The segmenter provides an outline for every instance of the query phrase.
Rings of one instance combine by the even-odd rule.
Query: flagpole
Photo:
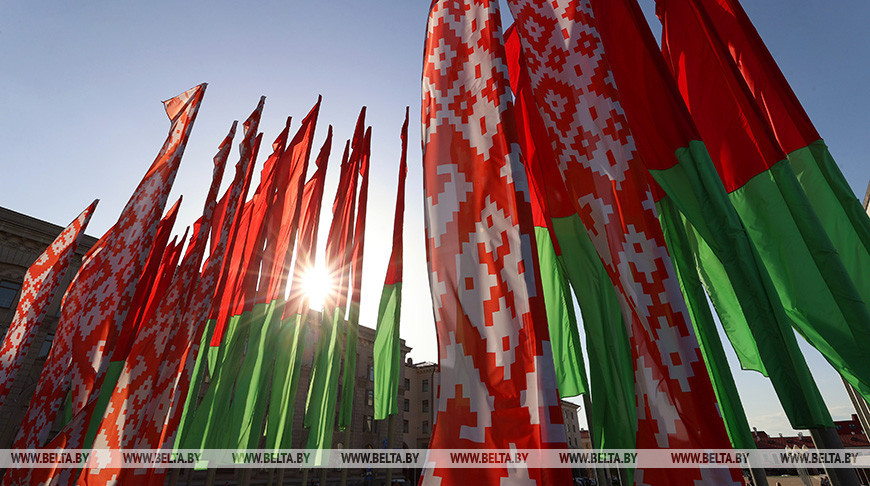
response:
[[[387,451],[391,450],[392,446],[392,437],[393,433],[394,421],[395,414],[390,414],[388,417],[387,445]],[[392,486],[392,478],[393,468],[387,468],[386,486]]]

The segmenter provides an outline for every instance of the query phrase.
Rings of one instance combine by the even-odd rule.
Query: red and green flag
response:
[[[405,183],[407,172],[407,141],[409,111],[406,107],[406,114],[401,133],[402,148],[399,169],[397,195],[393,232],[392,247],[379,306],[377,325],[373,349],[374,381],[374,419],[379,420],[398,413],[398,388],[402,369],[400,339],[400,327],[402,292],[403,246],[403,227],[405,203]]]
[[[662,45],[664,54],[681,93],[734,207],[769,274],[787,315],[799,333],[825,357],[864,397],[870,397],[870,363],[866,358],[870,350],[870,312],[822,222],[828,215],[817,212],[800,183],[774,133],[719,33],[699,2],[660,2],[657,10],[664,25]]]
[[[552,231],[545,236],[553,240],[556,257],[569,281],[580,308],[590,362],[596,364],[589,369],[592,401],[587,413],[594,447],[630,449],[636,446],[636,415],[634,375],[630,346],[618,297],[605,268],[575,209],[559,172],[544,123],[536,108],[517,30],[512,26],[506,34],[505,41],[510,79],[515,98],[515,109],[520,143],[525,160],[530,186],[543,195]]]
[[[302,287],[305,275],[313,269],[316,256],[316,246],[324,184],[332,142],[332,127],[330,125],[327,136],[316,160],[316,171],[305,185],[300,208],[302,212],[299,221],[299,241],[297,246],[289,297],[284,307],[275,338],[277,349],[281,350],[275,357],[274,370],[266,429],[266,449],[282,449],[291,448],[292,426],[294,418],[295,404],[302,363],[302,357],[305,344],[305,330],[308,325],[309,307],[308,299]]]

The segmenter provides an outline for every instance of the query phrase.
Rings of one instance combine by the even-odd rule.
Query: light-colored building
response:
[[[561,405],[564,423],[566,431],[567,444],[569,448],[582,448],[582,443],[581,430],[579,422],[579,417],[580,405],[565,400],[561,400]]]

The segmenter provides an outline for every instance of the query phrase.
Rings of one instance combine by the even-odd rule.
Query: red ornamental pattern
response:
[[[76,250],[80,236],[84,231],[97,204],[96,200],[64,229],[61,233],[30,267],[25,275],[17,308],[0,350],[0,403],[4,402],[37,330]]]
[[[565,448],[565,438],[536,260],[527,182],[517,144],[505,60],[498,5],[489,1],[434,1],[430,10],[423,70],[423,130],[427,252],[439,347],[440,381],[438,415],[430,447],[441,449],[464,448]],[[569,484],[572,480],[568,469],[439,469],[437,463],[424,474],[423,484]]]
[[[148,254],[153,237],[205,90],[204,83],[164,103],[172,123],[170,133],[156,159],[134,193],[116,224],[91,251],[64,299],[61,318],[56,339],[15,443],[15,448],[34,448],[44,444],[66,390],[71,388],[73,412],[84,409],[93,390],[98,389],[109,362],[109,350],[118,334],[116,329],[124,320],[128,304],[132,299],[139,272]]]
[[[629,331],[635,364],[639,448],[661,448],[730,447],[723,424],[718,417],[715,399],[692,327],[688,325],[688,314],[664,242],[651,195],[600,43],[589,0],[508,0],[526,53],[536,103],[548,129],[561,173],[576,207],[618,292]],[[739,472],[722,469],[690,470],[638,469],[635,484],[691,484],[691,480],[712,484],[739,484]]]
[[[150,322],[144,323],[124,364],[94,441],[93,448],[156,448],[162,432],[170,393],[169,385],[176,377],[179,366],[180,350],[188,345],[190,323],[182,321],[198,280],[200,264],[206,243],[222,174],[231,145],[227,139],[216,158],[212,182],[202,217],[198,222],[186,256],[162,302],[158,311]],[[80,484],[115,484],[126,471],[109,470],[93,468],[84,470],[80,478]],[[204,302],[195,306],[205,315]]]

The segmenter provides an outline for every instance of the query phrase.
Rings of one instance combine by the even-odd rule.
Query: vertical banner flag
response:
[[[517,143],[498,4],[485,0],[459,2],[435,0],[430,8],[423,68],[423,163],[428,265],[438,339],[440,379],[437,416],[429,447],[437,449],[499,448],[538,449],[567,447],[547,326],[545,304],[541,290],[527,181]],[[437,464],[426,470],[421,484],[569,484],[572,480],[568,469],[463,469],[439,468]]]
[[[98,201],[94,202],[69,224],[27,270],[23,282],[17,307],[0,348],[0,403],[5,401],[34,337],[76,250],[80,237],[86,229]]]
[[[400,342],[400,327],[403,259],[403,226],[405,203],[405,183],[407,172],[407,143],[409,116],[409,111],[407,107],[401,134],[402,144],[393,232],[392,248],[379,307],[377,326],[373,349],[374,383],[374,419],[379,420],[398,413],[398,386],[402,368]]]
[[[866,398],[870,398],[870,362],[866,358],[870,353],[870,312],[821,222],[828,214],[817,214],[734,61],[726,45],[696,0],[682,2],[657,2],[657,11],[663,23],[662,49],[679,87],[680,92],[703,139],[731,200],[768,271],[788,316],[799,333],[826,357],[829,363]]]
[[[704,448],[729,446],[726,430],[719,416],[716,400],[662,234],[651,194],[606,63],[589,1],[509,0],[525,54],[535,102],[547,128],[562,176],[576,208],[619,294],[627,322],[635,364],[639,448]],[[740,484],[740,469],[649,469],[637,469],[634,481],[652,484],[668,484],[704,481],[709,484]]]
[[[854,194],[809,117],[742,7],[737,0],[702,0],[696,4],[710,20],[720,39],[727,42],[729,53],[737,66],[763,115],[771,128],[778,144],[787,158],[815,211],[822,216],[820,220],[865,302],[870,302],[870,219]]]
[[[203,83],[163,103],[172,123],[169,135],[154,162],[137,188],[115,225],[91,252],[65,297],[56,339],[43,370],[33,398],[14,444],[15,448],[34,448],[44,444],[67,390],[71,391],[73,414],[83,409],[93,390],[98,390],[109,362],[109,355],[132,300],[136,282],[152,244],[157,226],[206,87]]]
[[[552,227],[557,258],[564,268],[580,308],[586,337],[590,366],[591,401],[592,422],[590,426],[593,448],[635,449],[637,436],[634,373],[630,345],[618,297],[608,274],[572,202],[561,176],[546,128],[536,107],[516,27],[512,26],[506,34],[505,42],[510,80],[515,96],[515,108],[520,142],[531,186],[539,188],[549,213],[549,222]]]
[[[634,0],[594,1],[593,6],[605,50],[628,122],[632,128],[641,158],[658,185],[656,206],[693,316],[704,321],[695,323],[732,443],[739,448],[755,448],[724,354],[713,350],[721,347],[698,274],[697,267],[743,368],[756,370],[769,376],[792,426],[798,428],[830,426],[832,422],[795,339],[791,326],[767,271],[730,200],[674,82],[640,8]],[[636,76],[637,71],[647,73],[642,77]]]

